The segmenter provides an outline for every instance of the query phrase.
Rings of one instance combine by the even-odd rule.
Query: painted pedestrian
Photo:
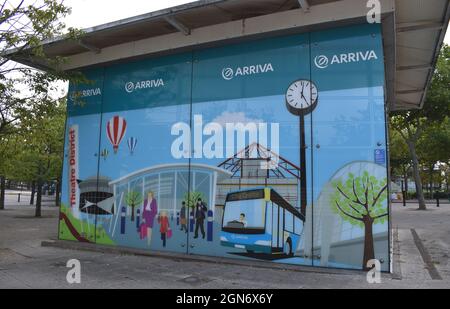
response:
[[[195,212],[195,218],[196,222],[195,229],[195,234],[194,238],[196,239],[199,237],[198,233],[200,228],[202,235],[203,239],[205,239],[206,235],[205,231],[204,222],[206,218],[206,214],[208,210],[207,206],[205,204],[202,200],[203,199],[199,198],[196,205]]]
[[[156,217],[158,212],[158,208],[156,199],[154,197],[154,193],[149,191],[147,199],[145,200],[142,215],[142,219],[143,225],[140,229],[146,229],[146,233],[145,231],[143,231],[146,238],[147,237],[148,246],[152,245],[151,244],[152,234],[154,223],[154,221]]]
[[[161,239],[163,243],[163,247],[165,248],[167,243],[167,239],[170,238],[171,238],[171,229],[169,223],[169,219],[168,214],[166,211],[162,211],[159,217],[158,218],[158,222],[160,225],[160,227]]]
[[[180,219],[181,231],[185,231],[185,233],[188,233],[187,222],[187,212],[186,201],[185,203],[183,200],[182,205],[180,212]]]

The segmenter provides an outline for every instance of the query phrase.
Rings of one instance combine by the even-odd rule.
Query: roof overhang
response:
[[[62,69],[69,70],[102,65],[128,60],[161,55],[220,45],[282,34],[299,33],[367,22],[367,1],[357,0],[202,0],[183,5],[87,29],[83,38],[79,41],[60,38],[43,43],[46,54],[50,57],[60,56],[68,58]],[[386,69],[387,103],[390,110],[414,109],[423,107],[427,89],[431,81],[437,58],[445,36],[450,16],[449,0],[380,0],[381,6]],[[46,70],[47,65],[25,55],[12,52],[8,55],[15,61]]]

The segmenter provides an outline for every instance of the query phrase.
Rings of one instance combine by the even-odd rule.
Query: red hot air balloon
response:
[[[127,123],[125,119],[119,116],[114,116],[107,124],[107,135],[109,140],[113,146],[114,152],[116,154],[118,150],[120,144],[122,140],[125,135],[127,127]]]

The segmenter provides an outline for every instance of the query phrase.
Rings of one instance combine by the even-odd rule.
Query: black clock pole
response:
[[[301,212],[305,217],[306,215],[307,201],[307,180],[306,171],[307,173],[306,164],[306,148],[305,125],[305,119],[303,114],[302,113],[299,117],[300,121],[300,151],[301,185]]]

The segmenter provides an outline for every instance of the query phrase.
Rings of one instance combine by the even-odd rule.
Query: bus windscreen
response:
[[[223,228],[227,229],[246,230],[265,230],[265,225],[266,203],[264,199],[259,199],[257,200],[243,200],[237,201],[227,202],[225,210],[223,224]]]

